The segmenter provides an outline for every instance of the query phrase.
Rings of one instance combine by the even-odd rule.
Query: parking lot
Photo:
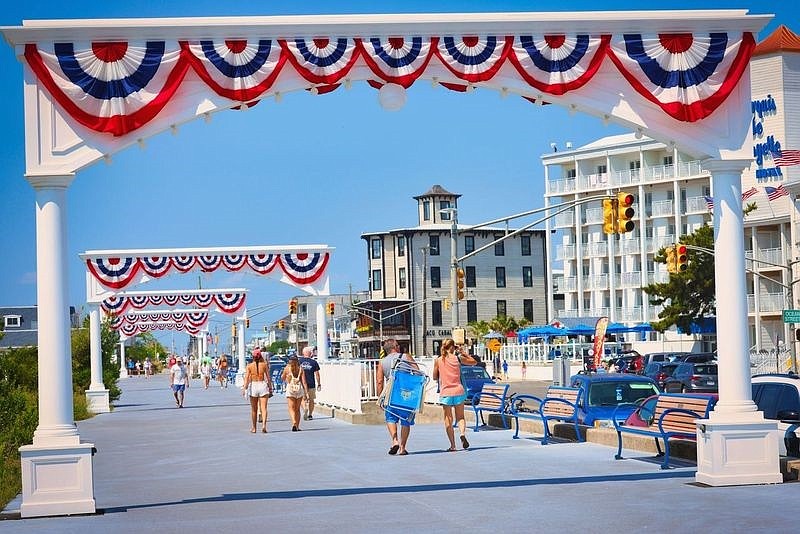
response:
[[[301,432],[291,433],[285,403],[280,395],[271,400],[269,434],[249,434],[248,409],[237,388],[202,390],[197,380],[188,391],[185,410],[175,409],[164,374],[149,381],[135,378],[122,380],[123,394],[114,412],[79,423],[82,440],[94,442],[98,450],[94,460],[95,495],[100,515],[8,521],[2,523],[3,532],[141,532],[157,529],[161,532],[205,531],[212,528],[240,532],[288,531],[403,532],[414,530],[458,532],[578,529],[587,532],[690,529],[713,533],[758,530],[793,532],[792,521],[779,511],[796,498],[796,484],[718,488],[694,485],[694,466],[688,462],[664,472],[648,454],[629,451],[625,460],[615,461],[613,448],[591,443],[554,443],[543,447],[536,435],[513,441],[511,430],[470,431],[471,450],[443,453],[447,443],[441,424],[416,424],[410,437],[408,457],[388,456],[388,435],[383,425],[352,425],[323,416],[304,423]],[[16,501],[5,512],[13,512]]]

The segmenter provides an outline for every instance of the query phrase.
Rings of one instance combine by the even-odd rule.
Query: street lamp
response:
[[[451,226],[450,230],[451,236],[451,245],[450,249],[451,255],[451,289],[450,293],[452,317],[452,329],[454,330],[458,327],[459,321],[459,307],[457,281],[458,259],[457,250],[457,239],[458,225],[457,218],[458,210],[454,207],[450,207],[439,210],[441,214],[450,214]]]

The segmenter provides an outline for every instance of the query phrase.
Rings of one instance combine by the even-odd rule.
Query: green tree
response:
[[[659,314],[659,320],[651,323],[655,330],[662,332],[675,325],[685,332],[689,332],[692,323],[707,316],[712,316],[716,314],[715,293],[715,270],[714,255],[689,249],[687,253],[689,266],[685,272],[671,273],[667,282],[650,284],[642,289],[650,296],[650,303],[657,306],[664,305],[663,309]],[[691,234],[682,236],[680,242],[684,244],[713,250],[714,246],[713,228],[705,224]],[[659,263],[666,263],[666,248],[661,248],[654,259]]]
[[[281,353],[286,353],[291,346],[289,342],[285,340],[277,340],[271,344],[267,347],[267,351],[274,354]]]
[[[90,341],[88,317],[83,321],[83,327],[72,331],[71,340],[73,375],[73,389],[75,393],[83,395],[84,391],[89,388],[91,381],[91,366]],[[119,334],[111,328],[108,320],[104,320],[101,324],[101,350],[103,374],[102,379],[105,388],[109,390],[109,400],[117,400],[121,393],[117,383],[119,376],[119,364],[113,364],[111,360],[115,353],[119,340]]]

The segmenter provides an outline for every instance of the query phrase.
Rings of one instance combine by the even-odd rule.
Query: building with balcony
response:
[[[451,297],[451,233],[460,195],[449,192],[437,184],[427,192],[415,197],[418,223],[413,227],[364,233],[360,237],[365,240],[370,284],[368,301],[362,305],[372,311],[361,319],[358,328],[359,346],[370,347],[377,352],[381,339],[396,337],[404,349],[416,354],[437,354],[442,341],[451,335],[454,321]],[[470,322],[493,319],[498,316],[525,318],[536,324],[547,323],[547,303],[551,301],[552,281],[547,285],[545,236],[543,230],[526,230],[502,240],[497,241],[515,230],[503,227],[466,225],[456,221],[456,257],[461,257],[486,247],[458,264],[464,271],[464,299],[458,302],[458,325],[465,326]]]
[[[546,183],[545,203],[550,206],[622,190],[636,195],[635,231],[621,235],[605,235],[601,200],[578,205],[547,222],[547,248],[554,247],[554,260],[563,265],[563,274],[558,277],[558,291],[564,294],[564,309],[556,314],[551,294],[547,297],[549,318],[609,316],[612,321],[634,323],[657,320],[660,309],[651,305],[641,287],[668,279],[665,265],[654,262],[654,255],[664,246],[673,244],[702,225],[714,223],[706,197],[713,199],[713,186],[702,162],[668,144],[631,133],[603,138],[581,147],[542,155]],[[745,240],[749,313],[751,348],[771,350],[794,336],[792,330],[782,322],[782,309],[798,306],[786,289],[798,280],[798,270],[789,265],[800,257],[796,195],[800,190],[800,167],[777,167],[773,160],[772,150],[800,148],[800,39],[783,26],[757,46],[751,63],[753,162],[742,178],[742,192],[755,191],[744,203],[756,203],[757,209],[745,217]],[[790,195],[768,195],[769,189],[784,185]]]

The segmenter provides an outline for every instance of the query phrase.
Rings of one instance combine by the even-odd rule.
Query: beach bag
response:
[[[300,380],[301,375],[300,374],[296,377],[290,374],[291,378],[289,382],[286,386],[286,395],[289,397],[299,398],[304,396],[304,392],[302,384]],[[300,373],[304,371],[300,370]]]

